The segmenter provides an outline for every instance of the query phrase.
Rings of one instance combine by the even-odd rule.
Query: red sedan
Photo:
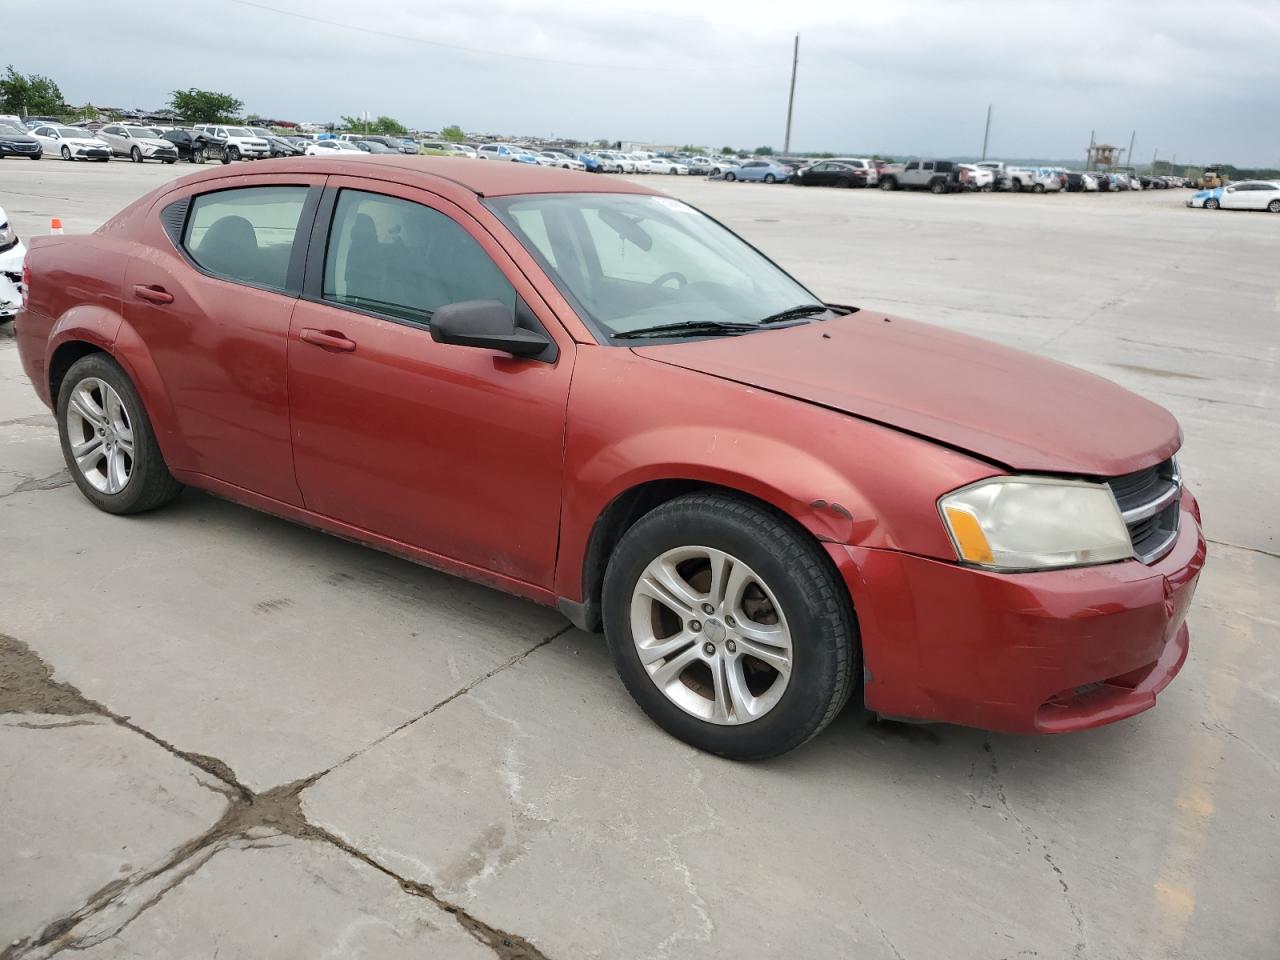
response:
[[[580,628],[604,631],[621,677],[641,708],[674,736],[723,756],[758,759],[794,748],[821,731],[855,692],[876,714],[1021,732],[1064,732],[1115,721],[1151,707],[1187,656],[1186,613],[1205,554],[1197,504],[1178,474],[1179,425],[1166,411],[1099,378],[1064,365],[883,313],[825,302],[725,227],[692,207],[641,186],[566,171],[447,158],[332,158],[281,160],[267,170],[215,169],[179,179],[136,201],[91,235],[34,239],[26,261],[27,298],[16,324],[23,364],[40,397],[55,411],[68,467],[83,494],[102,510],[125,515],[162,506],[187,484],[559,608]]]

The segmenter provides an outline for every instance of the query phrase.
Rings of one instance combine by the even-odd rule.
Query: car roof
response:
[[[458,157],[396,154],[374,155],[361,153],[357,155],[331,155],[273,160],[268,168],[271,173],[310,175],[322,174],[377,179],[439,191],[442,181],[480,197],[491,197],[545,193],[620,193],[660,195],[658,191],[624,180],[612,179],[577,171],[509,162],[479,161]],[[238,164],[204,171],[173,181],[175,188],[195,182],[230,180],[245,176]]]

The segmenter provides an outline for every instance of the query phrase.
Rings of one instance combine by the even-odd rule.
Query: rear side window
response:
[[[205,271],[225,279],[281,291],[286,291],[288,271],[298,225],[309,189],[301,186],[261,186],[220,191],[193,198],[183,244],[189,256]]]
[[[444,305],[478,299],[499,300],[515,310],[516,291],[490,257],[460,225],[443,213],[409,200],[345,189],[338,196],[326,254],[322,299],[417,323],[427,324],[435,310]]]

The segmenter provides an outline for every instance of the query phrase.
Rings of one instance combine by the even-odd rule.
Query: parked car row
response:
[[[1186,205],[1191,208],[1218,209],[1257,210],[1280,213],[1280,180],[1252,180],[1221,185],[1211,189],[1199,191],[1189,198]]]

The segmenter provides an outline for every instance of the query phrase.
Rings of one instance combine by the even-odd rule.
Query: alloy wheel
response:
[[[759,719],[776,706],[787,688],[793,668],[792,637],[785,617],[772,589],[753,569],[729,553],[702,546],[686,546],[667,551],[649,563],[633,588],[630,612],[633,642],[642,666],[657,689],[683,712],[716,725],[739,725]]]
[[[1273,213],[1280,213],[1280,199],[1271,201],[1268,205],[1268,210]]]
[[[118,393],[102,379],[86,378],[76,385],[67,408],[66,425],[73,458],[85,479],[99,492],[111,495],[121,493],[129,483],[134,467],[134,437],[130,416]]]
[[[63,160],[70,161],[72,158],[70,148],[64,144],[61,148],[60,154]]]

